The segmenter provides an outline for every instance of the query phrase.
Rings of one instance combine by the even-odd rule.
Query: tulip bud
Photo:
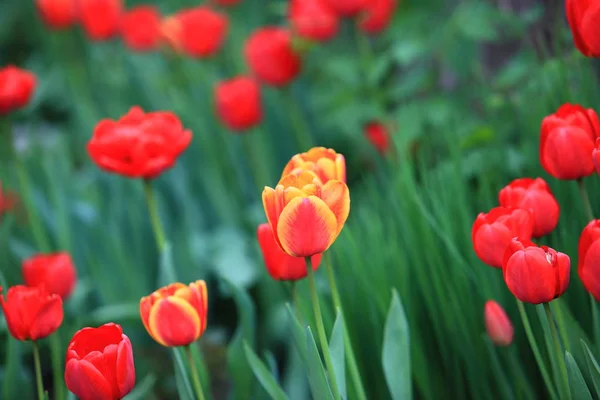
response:
[[[262,110],[260,94],[260,87],[256,81],[247,77],[242,76],[221,82],[215,88],[216,107],[218,116],[227,127],[234,131],[241,131],[249,129],[259,124],[262,119]]]
[[[579,239],[578,252],[578,274],[586,290],[593,295],[596,300],[600,301],[600,220],[597,219],[590,222],[584,229]]]
[[[79,9],[78,10],[82,25],[88,37],[92,40],[101,41],[110,39],[119,33],[121,16],[123,9],[122,0],[78,0]]]
[[[121,32],[125,45],[131,49],[137,51],[149,51],[155,49],[158,45],[160,37],[160,15],[157,9],[151,6],[137,6],[124,13],[121,20]]]
[[[23,261],[22,266],[22,271],[25,282],[27,286],[44,286],[49,293],[53,294],[57,294],[64,300],[71,294],[75,286],[77,278],[74,265],[70,255],[64,251],[60,253],[44,254],[39,254],[31,257]]]
[[[386,154],[390,147],[390,138],[389,133],[387,128],[384,124],[377,122],[371,122],[365,126],[364,131],[364,135],[369,142],[373,145],[378,152],[382,154]]]
[[[397,0],[372,0],[367,2],[359,21],[359,28],[363,31],[369,34],[377,34],[383,31],[389,24],[393,16],[397,6]]]
[[[493,343],[499,346],[509,346],[512,342],[514,334],[514,328],[509,318],[503,308],[496,302],[492,300],[490,300],[485,303],[484,314],[485,322],[487,333]]]
[[[34,92],[37,82],[36,76],[30,72],[10,65],[0,69],[0,117],[11,112],[25,107],[29,102]]]
[[[36,6],[44,22],[50,27],[54,29],[63,29],[71,27],[75,23],[77,19],[76,0],[36,0]]]
[[[291,0],[289,8],[289,19],[294,33],[303,38],[320,42],[324,42],[334,37],[338,31],[339,27],[339,19],[336,14],[324,0]]]
[[[600,38],[598,34],[598,28],[600,25],[600,0],[590,0],[586,1],[578,0],[566,0],[566,12],[569,25],[571,29],[575,45],[584,56],[591,57],[600,57]]]

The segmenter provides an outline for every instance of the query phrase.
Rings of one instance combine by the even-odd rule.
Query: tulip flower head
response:
[[[216,107],[217,114],[223,123],[230,129],[234,131],[241,131],[249,129],[259,124],[262,119],[262,110],[260,92],[260,87],[254,79],[244,76],[240,76],[229,80],[221,82],[215,87]]]
[[[216,54],[222,46],[228,33],[229,23],[226,15],[204,6],[194,8],[181,11],[176,14],[180,24],[179,37],[175,40],[179,42],[184,53],[191,57],[200,58],[204,58]],[[173,30],[174,34],[178,31]]]
[[[502,266],[504,279],[508,288],[516,298],[523,302],[537,304],[549,302],[563,294],[569,285],[570,275],[570,259],[566,254],[558,252],[546,246],[539,247],[529,241],[521,241],[515,237],[506,249]]]
[[[137,6],[124,13],[121,19],[121,33],[125,44],[131,49],[137,51],[149,51],[155,49],[158,45],[160,38],[160,15],[157,9],[151,6]]]
[[[319,179],[322,183],[326,183],[330,180],[338,180],[346,183],[346,165],[344,156],[336,152],[332,149],[328,149],[323,147],[315,147],[306,152],[294,155],[284,168],[281,178],[292,173],[297,174],[301,171],[305,170],[313,172]]]
[[[372,0],[366,2],[366,5],[359,19],[358,25],[361,30],[369,34],[378,34],[387,28],[393,16],[397,6],[397,0]]]
[[[294,33],[303,38],[319,42],[324,42],[333,38],[337,33],[339,29],[339,17],[325,0],[291,0],[289,7],[289,19]]]
[[[57,294],[64,300],[71,294],[75,286],[77,278],[74,264],[70,255],[64,251],[59,253],[43,254],[38,254],[24,260],[22,264],[22,271],[24,280],[27,286],[44,286],[49,293],[53,294]]]
[[[330,7],[339,15],[345,17],[350,17],[355,16],[367,7],[367,6],[371,0],[326,0]]]
[[[9,288],[5,300],[2,294],[2,289],[0,286],[0,305],[4,314],[9,332],[16,340],[36,340],[44,338],[56,331],[62,323],[64,315],[63,310],[63,304],[60,296],[48,293],[44,287],[29,287],[18,285]]]
[[[78,331],[71,340],[67,349],[65,373],[64,377],[67,388],[81,400],[118,400],[124,398],[133,388],[135,384],[135,373],[134,360],[131,342],[123,332],[121,326],[113,323],[109,323],[96,328],[87,327]]]
[[[10,211],[14,208],[18,201],[17,196],[13,193],[9,191],[3,190],[2,186],[2,182],[0,180],[0,221],[2,220],[2,216],[5,212]]]
[[[122,0],[78,0],[79,9],[78,7],[79,17],[83,27],[87,35],[91,40],[102,41],[107,40],[115,36],[119,33],[121,24],[120,20],[123,12]]]
[[[76,0],[36,0],[36,6],[44,22],[50,27],[54,29],[63,29],[71,27],[77,20],[77,7]]]
[[[391,143],[389,132],[387,126],[379,122],[370,122],[365,126],[364,131],[364,135],[368,141],[372,144],[379,153],[385,154],[389,151]]]
[[[143,323],[150,336],[161,345],[169,347],[188,345],[197,340],[205,331],[207,324],[207,315],[208,299],[205,281],[199,280],[187,286],[181,283],[174,283],[160,289],[148,296],[142,298],[140,302],[140,312]]]
[[[572,33],[575,45],[582,54],[588,57],[600,57],[600,37],[598,34],[598,28],[600,25],[600,0],[566,0],[566,11],[567,17]]]
[[[596,300],[600,301],[600,220],[597,219],[590,222],[583,230],[579,240],[578,249],[578,274],[586,290],[593,295]]]
[[[350,200],[349,189],[343,181],[333,179],[324,184],[314,172],[303,170],[283,177],[275,188],[265,187],[262,196],[263,204],[268,221],[274,234],[275,240],[286,253],[294,257],[310,257],[324,252],[332,245],[343,228],[350,210]]]
[[[23,70],[11,65],[0,69],[0,117],[14,111],[25,107],[30,101],[35,89],[37,83],[37,79],[35,75],[29,71]]]
[[[494,344],[498,346],[509,346],[512,342],[514,334],[514,328],[508,316],[502,307],[497,302],[490,300],[486,302],[484,309],[484,315],[486,330],[488,335]]]

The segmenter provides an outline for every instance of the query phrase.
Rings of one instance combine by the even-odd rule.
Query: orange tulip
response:
[[[299,170],[281,178],[275,189],[266,186],[262,195],[264,209],[275,238],[280,247],[288,254],[295,257],[309,257],[326,251],[335,241],[342,229],[347,219],[350,208],[350,200],[349,189],[343,181],[332,179],[323,184],[315,172],[305,170]]]
[[[284,169],[281,178],[293,172],[297,172],[300,170],[308,170],[313,172],[318,176],[322,183],[326,183],[332,179],[346,182],[346,167],[344,155],[336,153],[333,149],[327,149],[323,147],[315,147],[306,152],[293,156]]]
[[[140,302],[140,315],[146,329],[152,338],[160,344],[168,347],[188,345],[196,340],[204,333],[207,323],[207,311],[208,301],[205,281],[199,280],[187,286],[181,283],[174,283],[160,289],[148,296],[142,298]]]

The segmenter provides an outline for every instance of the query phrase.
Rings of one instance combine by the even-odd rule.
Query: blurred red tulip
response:
[[[78,331],[71,340],[67,350],[65,372],[64,377],[67,388],[81,400],[118,400],[124,398],[133,388],[135,384],[135,370],[132,346],[128,337],[124,335],[121,326],[113,323],[109,323],[96,328],[87,327]]]
[[[389,24],[393,16],[397,6],[397,0],[371,0],[367,2],[359,21],[359,28],[365,32],[371,34],[377,34],[384,30]]]
[[[13,192],[3,190],[2,186],[2,182],[0,180],[0,222],[2,216],[5,212],[13,210],[16,205],[18,201],[17,197]]]
[[[29,102],[34,92],[37,82],[36,76],[30,72],[10,65],[0,69],[0,115],[7,114],[18,109],[25,107]]]
[[[538,238],[546,235],[552,232],[555,228],[558,222],[560,213],[560,207],[546,182],[541,178],[521,178],[513,181],[502,189],[499,194],[499,200],[500,206],[507,207],[522,208],[530,211],[534,219],[533,237]]]
[[[582,232],[579,240],[578,249],[578,274],[586,290],[592,294],[596,300],[600,301],[600,219],[589,222]]]
[[[192,138],[192,132],[184,129],[181,122],[177,116],[170,112],[162,111],[145,113],[140,107],[133,107],[128,113],[117,121],[106,119],[99,122],[94,129],[93,135],[87,146],[88,153],[94,162],[102,169],[128,177],[149,179],[157,176],[164,171],[172,167],[180,155],[188,146]]]
[[[335,36],[339,29],[339,19],[337,15],[324,0],[291,0],[289,7],[289,17],[294,33],[303,38],[321,42],[327,41]]]
[[[138,51],[148,51],[156,48],[160,39],[160,25],[161,17],[157,9],[152,6],[137,6],[124,13],[121,19],[121,32],[124,42],[130,49]]]
[[[54,294],[50,294],[42,287],[29,287],[18,285],[9,288],[7,294],[5,301],[2,295],[2,287],[0,287],[0,305],[2,308],[10,334],[17,340],[36,340],[44,338],[56,331],[62,323],[63,319],[63,305],[60,296]]]
[[[22,264],[22,271],[25,284],[30,287],[39,286],[44,286],[49,293],[53,294],[57,294],[64,300],[71,294],[76,284],[77,276],[75,267],[71,257],[68,253],[64,252],[59,253],[43,254],[38,254],[24,260]]]
[[[530,241],[520,241],[515,237],[506,249],[502,266],[504,278],[508,288],[516,298],[523,302],[537,304],[549,302],[563,294],[569,285],[570,275],[570,259],[566,254],[558,252],[546,246],[538,247]]]
[[[234,131],[242,131],[253,127],[259,124],[262,119],[262,108],[261,103],[260,88],[258,84],[254,79],[244,76],[240,76],[229,80],[220,82],[215,89],[216,105],[217,113],[222,122],[230,129]]]
[[[573,36],[574,41],[576,46],[582,54],[588,57],[600,57],[600,36],[598,32],[600,25],[600,0],[566,0],[566,11],[567,17]]]
[[[486,302],[484,309],[484,316],[487,333],[493,343],[499,346],[509,346],[512,342],[514,334],[514,328],[508,316],[502,307],[497,302],[490,300]]]
[[[248,39],[245,44],[244,54],[247,62],[251,70],[257,78],[267,84],[278,87],[287,85],[300,73],[301,67],[301,58],[295,51],[292,46],[291,35],[286,29],[275,27],[265,27],[254,32]]]
[[[305,258],[301,257],[293,257],[284,252],[276,241],[272,229],[268,223],[260,224],[257,230],[257,235],[263,258],[268,272],[274,280],[298,280],[307,277],[307,267]],[[312,255],[311,262],[313,270],[317,270],[321,262],[322,254]]]
[[[377,122],[370,122],[365,126],[364,130],[364,134],[367,139],[377,150],[380,154],[385,154],[389,151],[391,143],[390,142],[390,137],[387,126],[381,123]]]
[[[533,228],[533,218],[529,211],[525,210],[505,207],[495,207],[486,214],[481,212],[477,217],[473,225],[472,232],[472,240],[474,249],[479,258],[487,265],[497,268],[501,268],[505,251],[513,238],[517,237],[522,240],[527,240],[531,239]]]
[[[83,27],[90,39],[100,41],[109,39],[118,34],[120,29],[122,9],[122,4],[121,0],[79,0],[79,17]]]
[[[182,51],[192,57],[202,58],[213,55],[219,51],[227,35],[229,22],[226,16],[205,6],[181,11],[176,14],[180,24],[179,36],[176,40],[181,46]],[[172,30],[176,33],[176,29]]]
[[[326,0],[332,9],[341,16],[348,17],[354,16],[366,8],[369,2],[374,0]]]
[[[592,160],[592,152],[595,146],[596,138],[600,137],[600,124],[596,112],[591,109],[585,109],[581,106],[567,103],[560,107],[557,112],[544,118],[541,127],[540,152],[540,160],[543,168],[552,176],[558,179],[577,179],[591,175],[594,171],[594,164]]]
[[[166,17],[161,21],[159,29],[160,33],[160,39],[173,50],[179,53],[183,52],[183,49],[181,41],[182,33],[182,26],[178,15],[176,14]]]
[[[77,22],[77,0],[36,0],[37,9],[45,23],[50,27],[54,29],[64,29],[70,27]]]

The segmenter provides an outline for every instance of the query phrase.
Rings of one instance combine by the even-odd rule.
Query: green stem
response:
[[[37,390],[38,396],[38,400],[44,400],[44,392],[42,378],[41,365],[40,360],[39,349],[37,341],[33,341],[33,350],[36,379]]]
[[[312,266],[311,257],[306,257],[306,260],[311,297],[317,330],[329,378],[333,394],[336,400],[340,399],[339,391],[336,380],[332,361],[325,330],[318,296],[314,273]]]
[[[363,72],[363,77],[366,87],[366,94],[368,95],[381,106],[383,107],[385,102],[383,95],[374,84],[370,84],[368,75],[372,68],[374,58],[370,43],[367,35],[360,30],[357,25],[355,29],[355,34],[360,61]]]
[[[303,117],[302,112],[297,104],[294,100],[290,88],[286,88],[282,93],[287,111],[292,123],[295,141],[299,151],[306,151],[312,147],[312,139],[310,135],[310,130],[308,125]]]
[[[544,308],[553,339],[557,358],[558,366],[561,376],[563,382],[562,383],[564,393],[562,398],[570,398],[570,393],[569,384],[564,355],[560,342],[559,335],[556,326],[553,314],[551,309],[549,303],[544,303]]]
[[[577,181],[579,192],[583,202],[584,208],[588,222],[594,220],[593,212],[587,191],[587,190],[584,183],[582,179],[581,178],[577,180]]]
[[[155,237],[158,248],[161,254],[165,248],[167,242],[158,212],[158,208],[150,180],[146,179],[143,181],[144,185],[145,195],[148,208]]]
[[[54,398],[57,400],[61,400],[65,398],[64,385],[62,366],[62,360],[63,352],[61,348],[61,344],[60,340],[59,331],[57,331],[49,337],[51,352],[51,358],[53,378],[54,392]]]
[[[345,321],[344,313],[339,293],[336,282],[335,275],[330,259],[329,253],[326,251],[324,260],[330,287],[331,288],[334,305],[336,309],[340,310],[341,316],[344,322],[343,327],[344,346],[348,364],[348,366],[352,381],[356,391],[357,397],[360,400],[366,400],[367,398],[365,390],[361,379],[360,374],[350,338]]]
[[[191,350],[190,345],[186,345],[185,349],[188,359],[190,366],[193,384],[197,399],[200,400],[205,400],[205,397],[202,388],[198,373],[194,359]]]

